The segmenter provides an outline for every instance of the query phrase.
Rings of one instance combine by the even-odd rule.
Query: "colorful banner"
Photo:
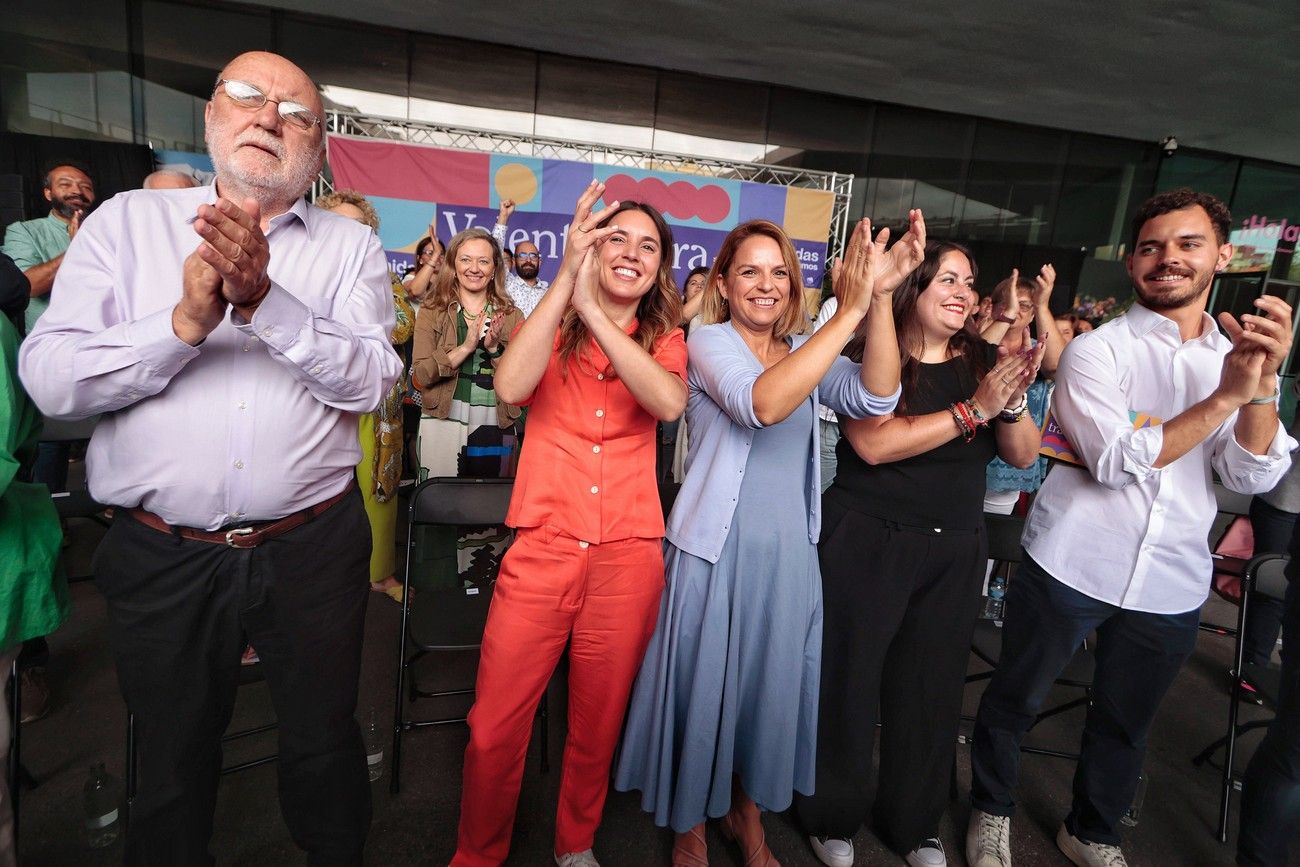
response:
[[[761,217],[783,226],[798,253],[805,286],[821,286],[834,200],[832,192],[684,174],[500,154],[452,150],[380,140],[331,135],[328,141],[328,157],[336,188],[355,190],[367,196],[381,217],[380,237],[394,269],[400,273],[412,264],[415,247],[432,223],[444,245],[457,232],[476,226],[491,231],[502,199],[513,199],[517,206],[508,226],[506,245],[512,248],[525,240],[536,244],[542,257],[540,278],[550,281],[558,268],[576,200],[594,177],[605,183],[604,201],[635,199],[657,206],[672,227],[674,236],[673,264],[680,285],[691,268],[710,265],[727,232],[740,222]]]

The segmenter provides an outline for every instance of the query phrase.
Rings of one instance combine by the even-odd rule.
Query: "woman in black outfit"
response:
[[[947,863],[936,833],[947,798],[971,635],[978,610],[986,556],[982,508],[987,463],[996,455],[1014,466],[1027,467],[1037,456],[1040,437],[1023,399],[1041,360],[1042,348],[1002,356],[967,324],[977,302],[974,263],[968,250],[953,243],[929,242],[923,264],[896,290],[893,302],[901,352],[903,393],[895,414],[860,420],[843,419],[836,479],[824,495],[822,534],[819,549],[825,610],[815,795],[797,799],[798,815],[819,859],[832,867],[849,867],[853,862],[852,838],[867,815],[875,722],[882,720],[881,761],[874,813],[880,838],[913,865],[939,867]],[[845,353],[862,352],[851,342]]]

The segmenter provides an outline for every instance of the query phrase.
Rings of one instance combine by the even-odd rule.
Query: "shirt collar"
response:
[[[1135,301],[1125,315],[1132,333],[1139,338],[1145,337],[1160,328],[1173,335],[1178,342],[1182,342],[1177,323],[1171,319]],[[1207,312],[1202,312],[1202,329],[1200,334],[1191,340],[1213,343],[1222,337],[1214,320]]]
[[[268,231],[292,219],[297,219],[305,228],[309,241],[313,240],[313,228],[311,219],[309,219],[311,206],[307,203],[305,197],[300,196],[289,209],[284,213],[272,218],[268,227]],[[203,204],[215,204],[219,197],[215,180],[201,189],[203,193]],[[186,217],[191,224],[194,218],[193,212]]]

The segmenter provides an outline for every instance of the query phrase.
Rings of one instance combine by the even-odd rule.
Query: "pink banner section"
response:
[[[455,203],[460,205],[488,207],[490,164],[490,154],[417,147],[401,143],[330,136],[328,140],[328,160],[334,176],[336,187],[360,190],[369,195],[420,201]]]

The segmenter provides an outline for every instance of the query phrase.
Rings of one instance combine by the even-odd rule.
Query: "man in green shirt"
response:
[[[48,216],[9,225],[6,231],[2,251],[12,259],[25,274],[31,285],[31,301],[25,313],[26,328],[29,332],[49,304],[49,294],[64,253],[75,235],[82,218],[95,202],[95,189],[87,169],[75,161],[65,160],[51,164],[43,179],[44,197],[52,205]]]

